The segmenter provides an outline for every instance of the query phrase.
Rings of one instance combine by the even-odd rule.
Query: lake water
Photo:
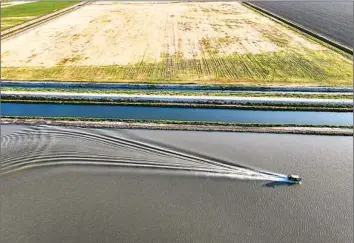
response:
[[[257,243],[270,242],[277,243],[310,242],[315,243],[352,242],[353,238],[353,141],[352,137],[206,132],[159,131],[107,129],[72,129],[60,127],[16,126],[6,125],[1,127],[1,150],[2,170],[9,167],[21,169],[0,177],[2,203],[1,214],[0,241],[13,243],[106,242],[142,242],[146,243],[173,242],[222,242]],[[207,168],[212,171],[218,170],[234,163],[233,170],[237,176],[246,175],[254,169],[283,174],[292,173],[300,175],[305,182],[301,185],[291,186],[253,179],[233,179],[193,173],[196,168]],[[120,165],[133,163],[184,166],[193,170],[174,174],[160,169],[125,169]],[[117,166],[107,166],[108,162]],[[246,166],[243,171],[240,165]]]

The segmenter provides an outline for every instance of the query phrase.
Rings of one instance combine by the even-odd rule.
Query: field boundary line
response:
[[[83,2],[80,2],[76,4],[60,10],[33,19],[26,22],[9,28],[4,30],[5,31],[1,31],[1,40],[4,40],[24,32],[49,21],[59,17],[65,14],[69,13],[82,7],[92,3],[94,1],[87,1]]]
[[[340,50],[348,54],[354,55],[353,54],[353,49],[339,43],[324,36],[306,28],[303,26],[292,21],[286,19],[263,8],[254,5],[254,4],[247,2],[241,2],[243,5],[258,11],[277,20],[286,24],[300,31],[326,43],[327,44]]]
[[[343,105],[353,107],[353,99],[332,99],[310,98],[290,98],[258,97],[247,97],[213,96],[192,96],[170,95],[150,95],[146,94],[142,95],[138,94],[123,94],[91,93],[61,92],[40,92],[36,91],[32,92],[26,91],[2,91],[2,98],[11,98],[15,97],[24,98],[61,99],[97,100],[105,99],[115,101],[139,101],[162,102],[180,102],[184,103],[217,102],[227,103],[248,104],[265,104],[309,105]]]
[[[29,81],[25,80],[13,80],[1,79],[1,87],[25,87],[29,88],[33,87],[44,88],[61,88],[66,89],[75,88],[98,89],[122,89],[153,90],[199,91],[237,91],[278,92],[329,92],[327,93],[337,92],[353,93],[353,87],[340,86],[336,87],[326,86],[275,86],[229,85],[207,85],[185,84],[173,84],[163,83],[159,84],[139,83],[100,82],[96,83],[92,82],[68,81],[43,81],[33,80]]]
[[[131,129],[163,130],[197,131],[207,131],[230,132],[268,133],[285,134],[321,135],[348,136],[353,136],[353,130],[346,128],[337,128],[315,127],[289,127],[287,126],[271,127],[263,126],[265,127],[240,126],[236,125],[232,126],[214,125],[200,125],[178,124],[168,124],[160,123],[162,124],[147,122],[126,122],[104,121],[92,121],[78,120],[74,121],[66,120],[51,119],[44,119],[40,117],[36,118],[28,118],[24,119],[18,118],[11,118],[7,117],[1,119],[1,125],[42,125],[59,126],[70,127],[93,128],[108,128]]]

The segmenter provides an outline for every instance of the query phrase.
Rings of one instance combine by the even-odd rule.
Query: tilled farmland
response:
[[[107,81],[196,83],[316,84],[331,85],[350,85],[352,80],[352,60],[347,56],[293,30],[236,2],[199,3],[105,2],[96,2],[10,39],[1,42],[1,74],[3,78],[12,79],[35,80]]]

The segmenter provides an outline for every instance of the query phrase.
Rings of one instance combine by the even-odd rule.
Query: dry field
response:
[[[1,75],[3,79],[46,80],[71,80],[133,82],[213,83],[294,84],[309,85],[313,84],[330,85],[351,85],[353,76],[351,59],[274,21],[247,8],[237,2],[193,3],[96,2],[14,38],[1,42]]]

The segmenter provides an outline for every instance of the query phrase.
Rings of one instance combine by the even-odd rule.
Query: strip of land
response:
[[[149,95],[129,94],[95,93],[84,93],[62,92],[45,92],[35,91],[31,92],[25,91],[2,91],[2,97],[6,99],[7,97],[30,98],[55,99],[68,99],[66,98],[81,100],[101,100],[105,99],[114,101],[115,100],[144,101],[174,102],[191,103],[199,103],[203,102],[208,103],[213,102],[232,103],[236,103],[240,104],[244,103],[251,104],[270,104],[307,105],[353,105],[352,99],[318,99],[314,98],[310,99],[302,98],[272,97],[245,97],[223,96],[218,96],[176,95]]]
[[[190,96],[221,96],[244,97],[269,97],[280,98],[278,97],[287,98],[304,98],[327,99],[353,99],[353,93],[345,92],[267,92],[245,91],[188,91],[177,91],[155,90],[138,90],[104,89],[68,89],[46,88],[21,88],[3,87],[1,92],[29,92],[27,93],[36,92],[43,92],[50,93],[54,92],[67,93],[88,93],[107,94],[150,95]]]
[[[11,80],[1,79],[1,87],[12,88],[45,88],[68,89],[108,89],[115,90],[113,89],[146,90],[160,90],[189,91],[236,91],[259,92],[306,92],[311,93],[315,92],[326,93],[353,93],[353,86],[332,87],[320,86],[278,86],[240,85],[207,85],[185,84],[160,84],[138,83],[123,83],[107,82],[103,83],[89,82],[46,81],[33,81]]]
[[[80,1],[31,1],[26,3],[26,1],[17,3],[16,2],[9,2],[7,6],[1,8],[1,31],[8,29],[15,26],[37,18],[44,15],[52,13],[70,6],[78,3]]]
[[[258,13],[236,2],[171,3],[131,2],[96,2],[33,30],[1,43],[1,75],[3,79],[18,80],[53,80],[111,82],[183,83],[216,84],[297,85],[348,86],[352,85],[353,74],[351,57],[333,49],[314,39],[297,32]]]
[[[257,126],[250,124],[248,127],[247,124],[241,125],[218,125],[208,124],[204,125],[198,124],[187,124],[170,123],[142,122],[98,121],[73,120],[57,119],[53,118],[49,119],[37,118],[2,118],[1,123],[4,124],[40,125],[64,126],[69,127],[80,127],[103,128],[137,129],[162,130],[178,130],[201,131],[214,131],[237,132],[273,133],[303,134],[326,135],[334,135],[353,136],[353,128],[337,127],[295,126],[269,126],[260,124]]]
[[[35,1],[6,1],[2,0],[1,2],[0,0],[1,4],[1,8],[4,8],[16,5],[25,4],[31,3],[33,2],[37,2]]]

